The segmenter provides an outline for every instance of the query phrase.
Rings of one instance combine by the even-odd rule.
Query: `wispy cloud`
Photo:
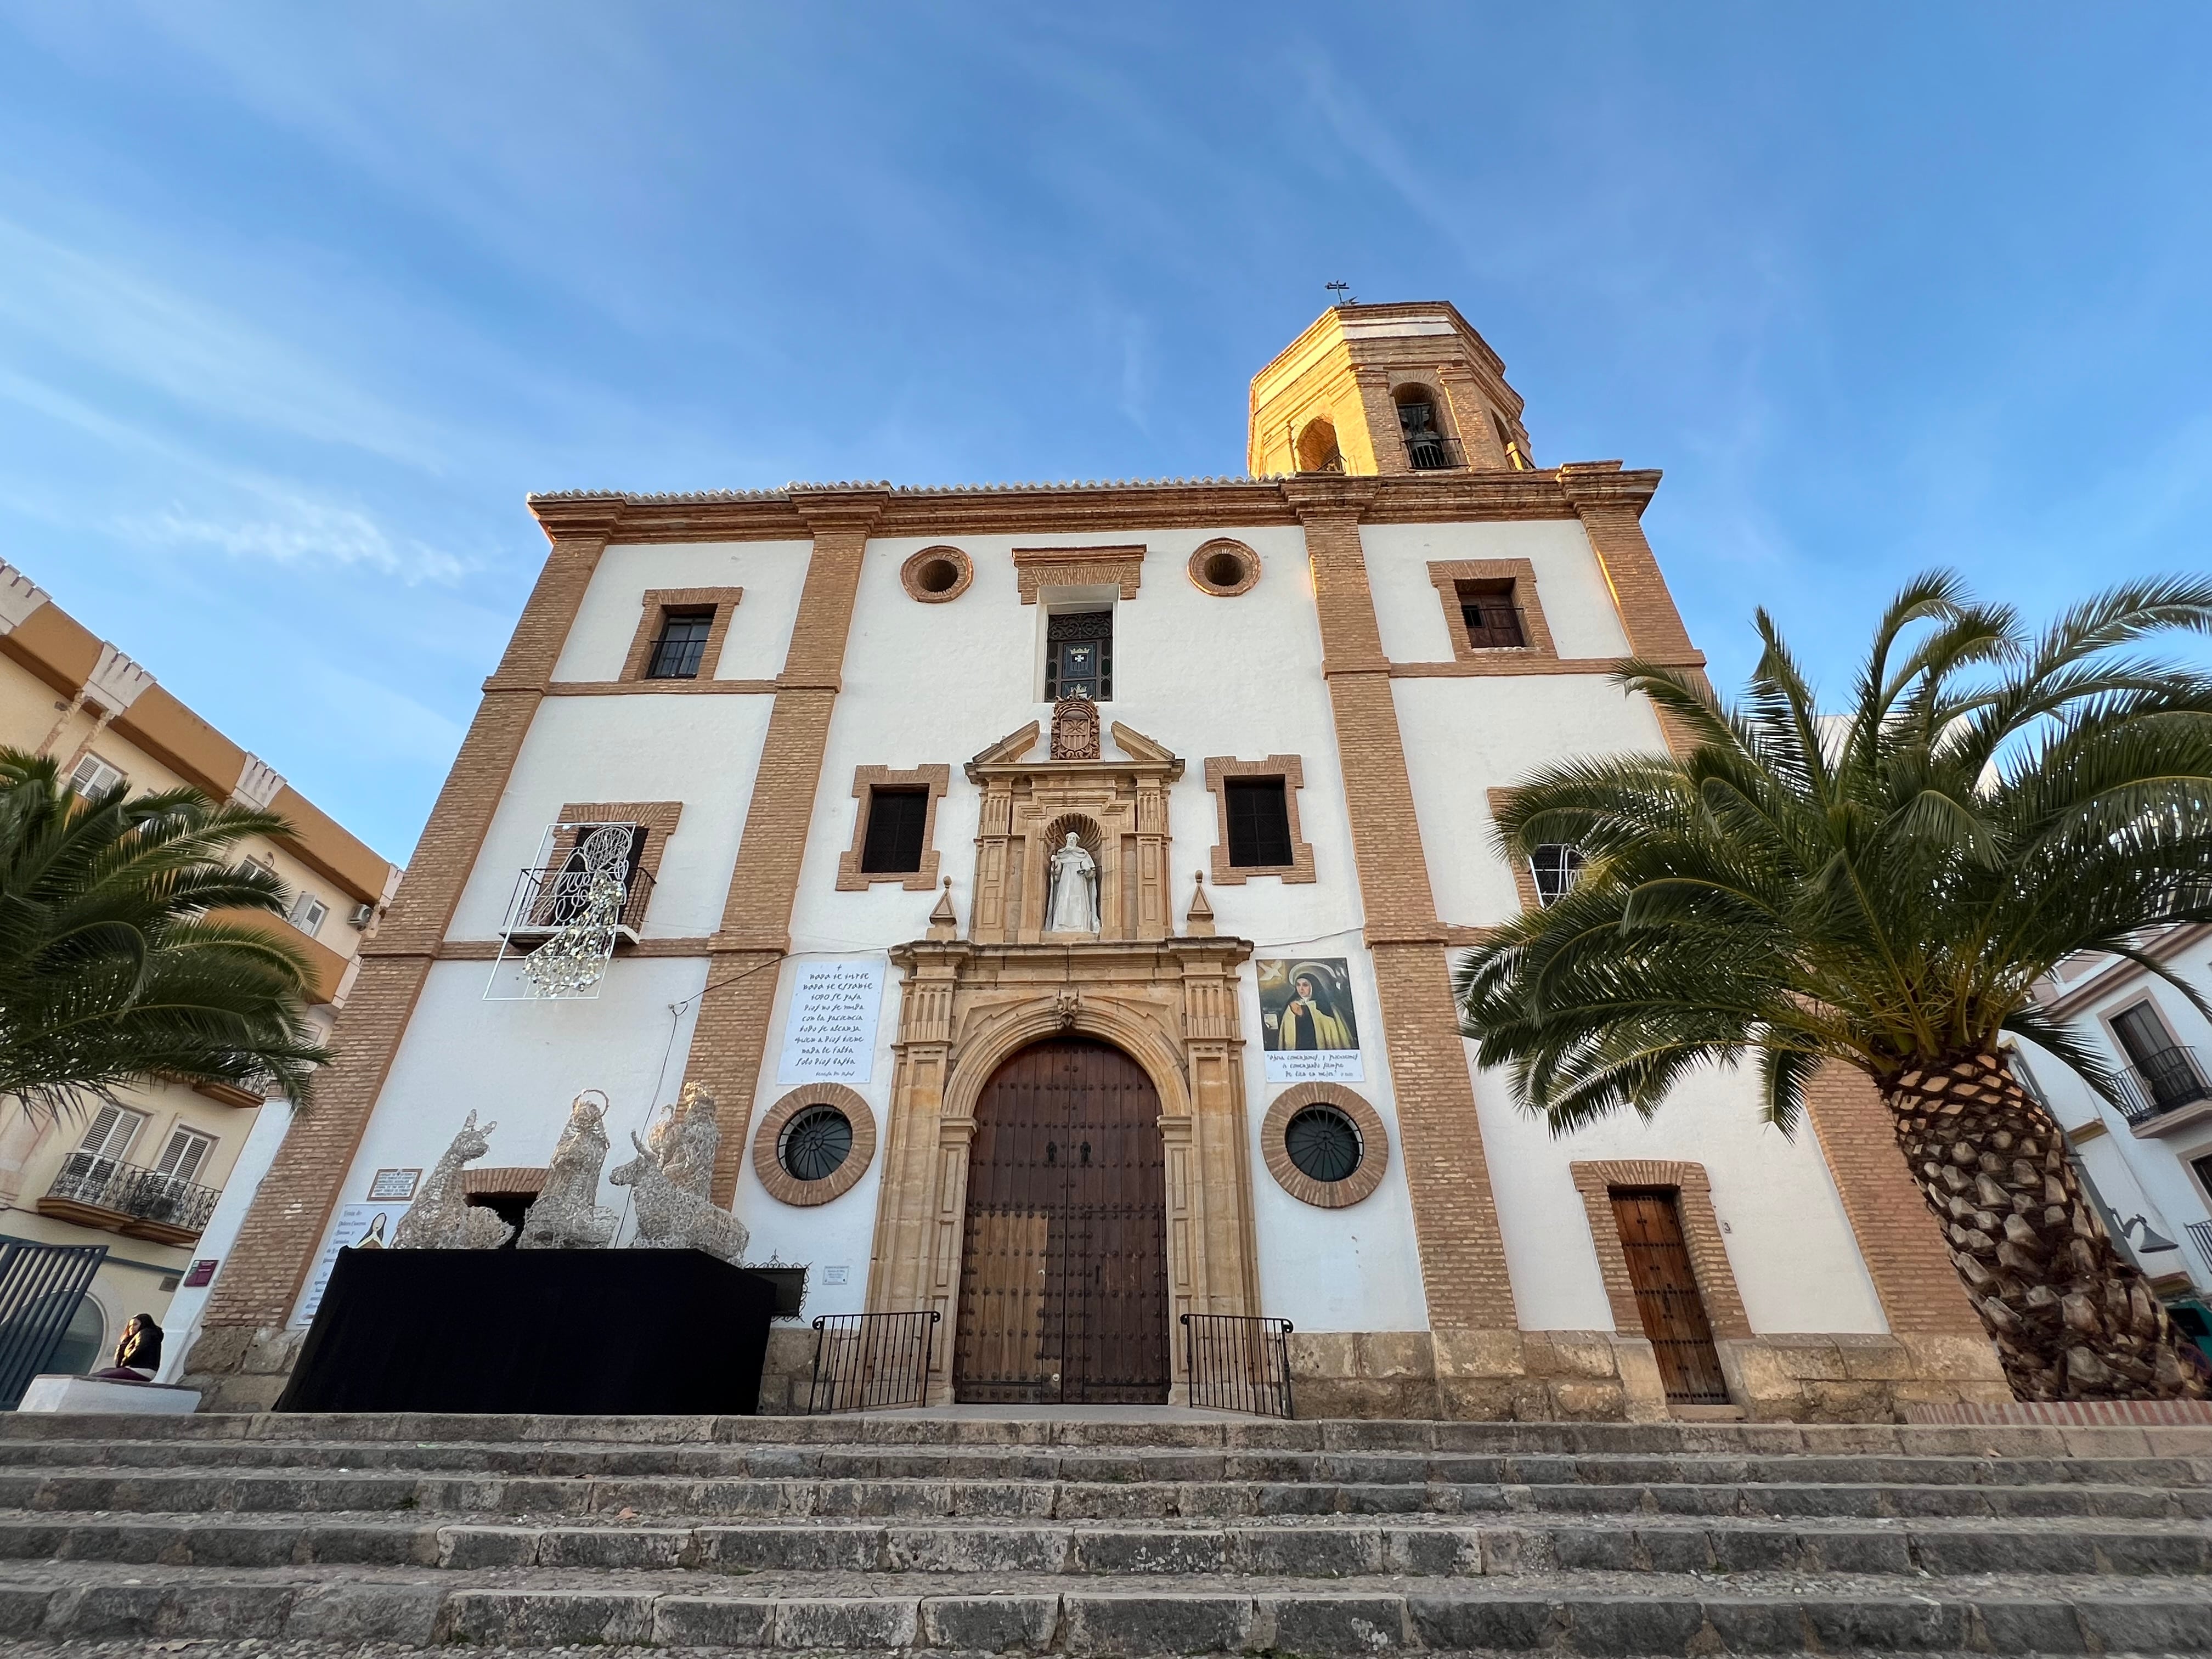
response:
[[[0,329],[60,356],[154,390],[186,406],[287,434],[352,447],[434,474],[445,465],[437,435],[419,420],[408,417],[351,383],[331,367],[235,314],[150,277],[128,263],[70,246],[9,220],[0,218]]]
[[[215,547],[234,557],[266,559],[278,563],[367,567],[413,582],[458,583],[469,565],[449,553],[413,539],[392,538],[373,518],[357,510],[295,496],[264,498],[266,504],[280,509],[274,516],[218,520],[199,516],[178,505],[155,514],[127,516],[116,521],[115,529],[128,540],[161,544],[201,544]]]

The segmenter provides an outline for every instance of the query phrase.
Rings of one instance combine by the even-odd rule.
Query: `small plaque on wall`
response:
[[[368,1201],[410,1201],[414,1196],[422,1172],[419,1169],[380,1169],[376,1171],[370,1184],[368,1196]]]
[[[781,1085],[825,1082],[862,1085],[871,1080],[885,960],[879,957],[840,961],[802,963],[796,970],[777,1078]]]

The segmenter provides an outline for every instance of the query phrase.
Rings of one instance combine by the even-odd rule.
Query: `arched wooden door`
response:
[[[1010,1058],[981,1091],[970,1159],[953,1373],[955,1398],[963,1401],[1042,1403],[1164,1403],[1170,1382],[1163,1152],[1158,1094],[1142,1069],[1115,1048],[1071,1037],[1039,1042]]]

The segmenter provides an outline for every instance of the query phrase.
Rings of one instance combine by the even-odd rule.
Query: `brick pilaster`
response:
[[[1641,514],[1650,498],[1657,474],[1650,472],[1623,473],[1618,461],[1564,465],[1558,470],[1559,484],[1579,515],[1611,593],[1632,653],[1638,657],[1695,669],[1702,665],[1641,526]],[[1665,740],[1678,755],[1694,746],[1677,721],[1664,711],[1657,711]]]
[[[1929,1206],[1905,1164],[1887,1109],[1869,1078],[1840,1061],[1824,1064],[1805,1089],[1805,1103],[1844,1210],[1892,1332],[1986,1338],[1982,1322],[1972,1306]]]
[[[794,504],[815,532],[808,570],[754,782],[720,930],[715,936],[686,1076],[714,1095],[721,1133],[712,1194],[717,1204],[730,1204],[746,1152],[745,1137],[769,1035],[777,975],[775,966],[789,949],[789,922],[812,817],[867,536],[887,497],[879,490],[823,490],[795,495]]]
[[[1302,520],[1312,570],[1346,801],[1389,1061],[1431,1325],[1440,1331],[1513,1332],[1517,1322],[1444,949],[1445,930],[1437,917],[1366,571],[1358,519],[1376,486],[1359,479],[1303,479],[1283,486]]]
[[[271,1327],[283,1324],[317,1249],[428,973],[436,945],[443,939],[554,666],[620,509],[617,501],[568,500],[540,514],[553,544],[497,671],[486,684],[481,703],[376,938],[361,950],[361,969],[333,1034],[334,1060],[319,1078],[314,1109],[296,1117],[270,1170],[259,1185],[228,1261],[213,1287],[204,1322],[206,1327]]]

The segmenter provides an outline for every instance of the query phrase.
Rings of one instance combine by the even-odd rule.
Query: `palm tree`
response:
[[[1618,683],[1648,696],[1688,739],[1676,757],[1615,757],[1553,764],[1521,787],[1498,817],[1498,846],[1516,860],[1548,843],[1578,846],[1587,862],[1563,896],[1500,927],[1457,970],[1463,1024],[1486,1066],[1505,1066],[1518,1099],[1561,1133],[1623,1107],[1651,1115],[1674,1082],[1697,1066],[1755,1060],[1764,1117],[1790,1133],[1816,1068],[1839,1060],[1869,1074],[1888,1105],[1899,1145],[2021,1398],[2197,1396],[2205,1389],[2145,1279],[2117,1250],[2069,1162],[2063,1135],[2000,1057],[2002,1033],[2040,1044],[2115,1103],[2119,1084],[2108,1063],[2039,1011],[2030,988],[2067,956],[2097,951],[2130,958],[2204,1009],[2205,1000],[2137,948],[2143,929],[2212,919],[2212,678],[2142,649],[2160,630],[2212,631],[2212,581],[2153,580],[2113,588],[2032,637],[2010,608],[1976,602],[1953,575],[1934,573],[1909,583],[1884,615],[1846,714],[1826,718],[1768,615],[1756,618],[1764,651],[1740,703],[1724,708],[1698,675],[1638,661],[1623,665]]]
[[[230,855],[247,836],[283,837],[289,830],[281,816],[213,804],[189,788],[126,798],[122,786],[86,799],[65,787],[52,759],[0,747],[0,1100],[13,1099],[31,1114],[74,1114],[91,1101],[110,1100],[118,1086],[155,1074],[256,1088],[271,1079],[304,1104],[314,1067],[327,1059],[306,1015],[309,968],[304,951],[262,922],[216,919],[221,912],[283,914],[289,895],[274,873]]]

